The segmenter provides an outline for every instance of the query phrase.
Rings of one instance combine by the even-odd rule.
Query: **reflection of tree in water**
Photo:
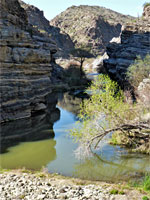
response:
[[[75,166],[74,175],[77,177],[85,179],[96,180],[108,181],[112,180],[112,182],[118,180],[124,180],[129,178],[137,178],[139,174],[139,176],[143,175],[143,173],[147,171],[148,173],[148,168],[147,168],[149,161],[149,159],[145,158],[145,160],[141,157],[142,158],[137,158],[136,159],[135,154],[133,158],[129,159],[124,158],[123,156],[118,156],[120,157],[116,158],[112,155],[111,160],[107,160],[96,154],[93,154],[93,157],[89,158],[87,158],[80,163]]]
[[[63,95],[59,98],[58,103],[57,105],[66,110],[73,113],[73,114],[78,115],[80,112],[80,104],[82,103],[83,99],[83,98],[78,97],[74,95],[72,95],[68,93],[63,93],[65,94],[61,94]]]

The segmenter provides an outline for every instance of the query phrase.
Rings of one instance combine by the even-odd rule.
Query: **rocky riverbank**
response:
[[[47,199],[52,200],[56,199],[83,200],[89,200],[87,199],[94,200],[130,200],[132,199],[141,200],[144,195],[139,192],[139,191],[128,189],[122,184],[111,184],[99,182],[95,182],[76,179],[72,178],[64,177],[57,175],[40,172],[36,173],[26,172],[22,170],[18,170],[20,171],[2,172],[0,174],[0,200],[17,200],[21,199],[30,200],[38,200]]]

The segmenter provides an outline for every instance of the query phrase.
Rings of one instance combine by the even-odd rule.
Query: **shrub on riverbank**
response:
[[[135,88],[137,88],[140,82],[142,82],[142,80],[149,77],[150,71],[150,55],[148,54],[143,60],[139,55],[135,61],[135,63],[131,65],[128,69],[127,74],[127,78],[131,85]]]
[[[134,187],[141,190],[147,192],[150,196],[150,174],[146,174],[143,178],[142,180],[137,182],[137,181],[132,182],[128,185],[131,187]],[[148,196],[147,199],[149,199]],[[145,198],[146,200],[146,197]]]
[[[89,89],[92,95],[91,95],[90,99],[84,101],[81,107],[80,119],[83,121],[80,127],[75,129],[71,130],[71,134],[80,144],[80,152],[82,147],[83,148],[82,152],[89,153],[92,148],[97,148],[100,142],[106,135],[117,131],[120,133],[120,137],[128,138],[128,145],[130,142],[130,148],[135,149],[139,149],[140,153],[142,151],[139,147],[142,145],[146,145],[149,146],[150,142],[149,133],[147,133],[147,130],[150,131],[150,128],[148,124],[144,124],[141,118],[145,110],[141,105],[133,104],[132,105],[126,102],[124,97],[123,92],[119,87],[117,83],[113,81],[107,76],[103,75],[99,75],[96,81],[93,82]],[[142,153],[150,153],[150,146],[147,151]],[[142,144],[140,142],[138,141],[142,141]]]

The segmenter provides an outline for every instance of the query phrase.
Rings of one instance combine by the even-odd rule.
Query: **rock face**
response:
[[[35,28],[37,28],[39,32],[44,33],[42,34],[50,35],[51,37],[56,43],[59,49],[59,50],[56,55],[58,57],[62,56],[67,58],[69,50],[74,48],[74,45],[69,35],[66,33],[60,30],[60,28],[56,27],[50,25],[48,20],[44,17],[44,13],[36,7],[25,3],[23,1],[19,0],[20,5],[24,8],[27,14],[29,23]]]
[[[150,105],[150,76],[149,74],[149,78],[145,79],[143,79],[143,81],[139,84],[138,88],[137,92],[138,90],[138,95],[141,101],[146,105]]]
[[[28,24],[28,18],[26,13],[17,0],[0,0],[0,30],[0,65],[1,71],[0,69],[1,78],[0,76],[1,84],[1,104],[0,113],[1,111],[0,120],[2,122],[23,118],[30,117],[34,113],[39,110],[40,106],[37,105],[42,105],[42,111],[45,107],[43,105],[44,103],[47,107],[47,94],[52,92],[51,88],[52,84],[51,77],[51,73],[53,68],[53,64],[51,62],[51,52],[56,52],[56,46],[54,41],[50,37],[46,37],[35,30]]]
[[[50,24],[56,27],[58,27],[69,35],[74,43],[75,43],[76,47],[84,46],[89,47],[92,49],[91,51],[95,56],[104,53],[105,49],[106,46],[113,37],[118,37],[121,31],[121,25],[128,20],[131,21],[132,17],[123,15],[108,9],[102,7],[94,6],[72,6],[49,22],[51,23]]]
[[[140,58],[144,58],[147,54],[150,54],[150,30],[149,13],[148,14],[144,9],[145,16],[149,16],[138,20],[136,22],[132,23],[127,23],[124,27],[123,25],[121,36],[121,42],[119,43],[114,43],[116,42],[110,43],[107,47],[107,53],[109,57],[109,59],[104,60],[104,66],[107,71],[108,74],[114,79],[121,83],[125,82],[126,72],[128,67],[134,62],[138,55],[142,57]],[[150,10],[147,9],[148,13]]]
[[[150,19],[150,5],[146,6],[144,8],[143,14],[143,18],[147,20],[149,17]]]

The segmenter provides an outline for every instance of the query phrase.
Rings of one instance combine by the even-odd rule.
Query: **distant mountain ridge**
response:
[[[74,6],[70,7],[63,12],[58,15],[53,19],[49,22],[52,26],[59,27],[63,32],[67,33],[75,44],[76,47],[84,46],[89,47],[93,50],[90,51],[95,55],[103,54],[109,41],[114,37],[118,37],[121,31],[121,26],[125,23],[129,21],[129,22],[135,19],[134,17],[124,15],[103,7],[96,6],[92,6],[83,5],[79,6]]]
[[[66,57],[67,56],[70,49],[74,48],[74,45],[69,35],[66,33],[62,31],[61,31],[59,27],[55,27],[50,25],[48,20],[44,17],[44,12],[42,11],[38,8],[32,5],[24,3],[22,0],[19,0],[20,5],[24,8],[27,14],[29,23],[35,28],[36,28],[42,33],[48,34],[56,43],[59,50],[57,53],[59,57],[60,56]]]

